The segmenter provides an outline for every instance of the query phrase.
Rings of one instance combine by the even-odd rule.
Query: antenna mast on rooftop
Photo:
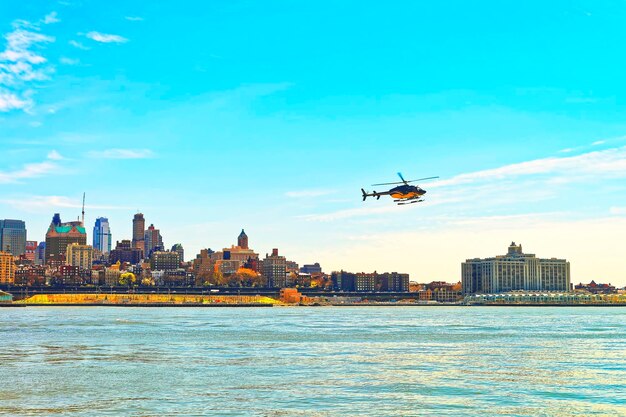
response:
[[[84,228],[84,223],[85,205],[85,191],[83,194],[82,209],[82,213],[81,222]]]

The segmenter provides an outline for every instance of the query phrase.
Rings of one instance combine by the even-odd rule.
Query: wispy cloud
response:
[[[51,160],[63,160],[64,158],[58,151],[54,150],[53,150],[48,153],[47,158]]]
[[[70,40],[69,43],[72,46],[78,49],[85,50],[90,50],[91,48],[75,40]]]
[[[409,210],[412,205],[398,206],[394,205],[387,205],[383,207],[366,207],[338,210],[333,212],[327,213],[302,215],[297,217],[306,221],[329,222],[357,217],[364,217],[379,214],[401,211],[402,210]]]
[[[79,61],[81,60],[64,57],[62,57],[59,59],[60,63],[61,63],[65,65],[71,65],[69,66],[77,65],[81,62]]]
[[[460,174],[453,177],[428,183],[426,188],[430,191],[424,203],[401,207],[391,204],[380,207],[372,206],[357,208],[344,208],[330,212],[304,215],[297,217],[306,221],[329,222],[359,217],[364,218],[384,217],[386,213],[401,213],[411,207],[420,207],[420,211],[437,205],[439,212],[446,211],[463,212],[469,215],[481,207],[492,212],[502,207],[519,207],[521,203],[527,206],[556,199],[566,187],[574,183],[589,184],[603,183],[609,180],[626,178],[626,146],[590,152],[574,156],[554,157],[544,158],[506,165],[496,168]],[[617,214],[619,209],[615,208],[612,213]],[[487,207],[482,202],[489,202]],[[358,198],[355,192],[354,201]]]
[[[44,17],[42,21],[43,24],[49,24],[56,23],[60,22],[60,19],[58,19],[57,14],[57,12],[53,11]]]
[[[13,30],[5,34],[6,46],[4,51],[0,52],[0,112],[7,112],[13,110],[30,110],[34,104],[32,99],[33,91],[32,82],[46,80],[55,69],[52,65],[47,64],[47,59],[39,51],[44,44],[54,42],[54,38],[41,33],[40,23],[33,23],[23,20],[15,20],[12,24]]]
[[[0,171],[0,184],[13,183],[19,182],[21,180],[39,177],[56,172],[61,168],[56,162],[64,158],[58,152],[53,150],[48,154],[47,159],[41,162],[24,164],[20,169],[12,171]]]
[[[19,210],[29,212],[39,212],[43,210],[49,211],[50,208],[82,208],[82,200],[79,198],[72,198],[65,196],[59,196],[53,195],[51,196],[21,196],[18,198],[0,199],[0,203],[2,203],[13,207]],[[107,209],[111,210],[122,209],[129,209],[129,207],[105,205],[86,205],[85,209]]]
[[[568,157],[551,157],[507,165],[498,168],[479,171],[458,175],[449,179],[436,181],[430,184],[430,188],[446,187],[483,182],[502,180],[508,178],[514,178],[534,176],[542,176],[559,177],[565,180],[579,180],[581,176],[599,176],[622,177],[626,176],[626,146],[599,151],[595,151]]]
[[[150,158],[154,157],[154,153],[148,149],[126,149],[116,148],[114,149],[109,149],[101,151],[90,151],[87,155],[92,158],[111,159],[143,159]]]
[[[135,16],[125,16],[125,19],[129,21],[143,21],[144,19],[143,17]]]
[[[18,109],[26,109],[32,107],[32,101],[28,98],[23,98],[14,93],[4,90],[0,89],[0,112],[7,112],[11,110]]]
[[[123,43],[128,42],[128,39],[123,37],[119,35],[102,33],[100,32],[93,31],[86,33],[86,37],[100,43]]]
[[[611,207],[610,209],[610,213],[614,215],[626,215],[626,207]]]
[[[296,191],[290,191],[285,193],[286,196],[292,198],[310,198],[323,196],[328,195],[335,193],[335,190],[300,190]]]

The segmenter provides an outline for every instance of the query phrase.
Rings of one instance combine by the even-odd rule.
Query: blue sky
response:
[[[189,259],[203,247],[219,248],[233,244],[242,226],[249,233],[251,246],[263,255],[274,247],[300,264],[318,261],[327,269],[408,271],[416,281],[458,280],[462,259],[503,253],[511,240],[521,241],[527,251],[546,257],[565,257],[572,262],[572,281],[598,280],[626,284],[623,235],[626,230],[626,85],[623,81],[626,3],[619,1],[531,1],[351,2],[254,2],[248,1],[106,2],[70,1],[0,2],[0,151],[0,218],[26,219],[30,238],[42,240],[54,211],[69,219],[79,215],[82,192],[87,191],[87,228],[99,216],[109,217],[115,240],[131,237],[131,217],[138,208],[163,233],[165,244],[183,243]],[[397,208],[390,200],[361,202],[359,188],[394,180],[397,170],[412,178],[439,175],[442,180],[421,184],[428,192],[425,204]]]

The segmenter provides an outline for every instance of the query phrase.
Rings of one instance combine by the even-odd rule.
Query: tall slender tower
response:
[[[133,222],[133,234],[132,245],[134,248],[141,249],[145,253],[144,239],[145,227],[145,221],[144,217],[142,213],[138,213],[134,215]]]
[[[84,228],[84,224],[85,208],[85,191],[83,194],[82,206],[81,219],[81,223]]]

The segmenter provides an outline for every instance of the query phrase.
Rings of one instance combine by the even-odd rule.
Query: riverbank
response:
[[[12,305],[37,306],[126,306],[149,307],[171,307],[178,306],[182,307],[243,306],[272,306],[281,302],[273,298],[264,296],[214,295],[155,294],[38,294],[12,303]]]

